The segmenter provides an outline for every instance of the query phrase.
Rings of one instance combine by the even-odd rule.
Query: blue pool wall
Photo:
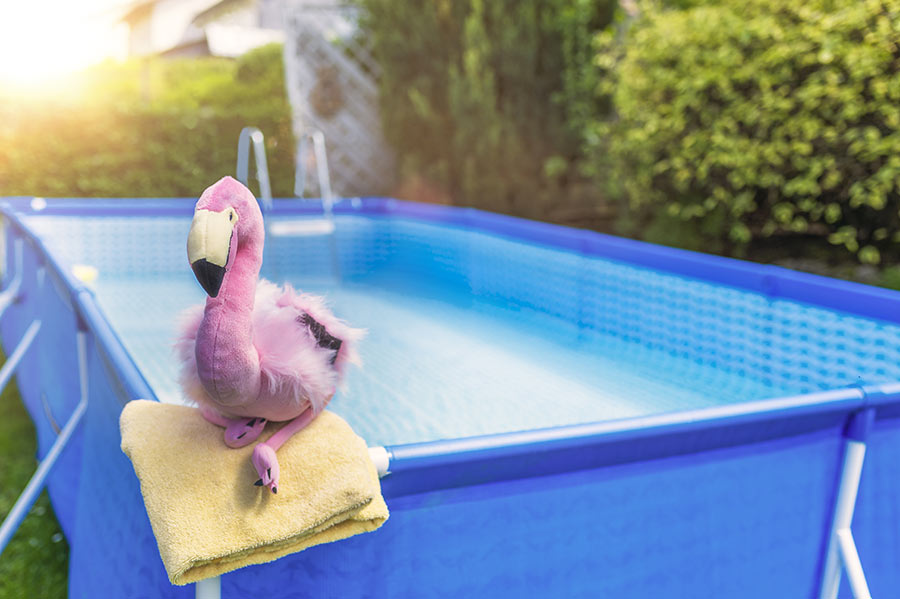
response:
[[[868,406],[877,409],[852,530],[874,596],[888,596],[900,586],[898,512],[900,501],[900,386],[895,382],[866,384],[706,410],[505,435],[392,447],[392,473],[381,482],[392,516],[381,530],[223,576],[223,597],[277,595],[294,588],[297,596],[530,596],[550,594],[691,597],[808,597],[815,596],[839,472],[844,430],[849,417]],[[6,242],[7,266],[15,238],[26,239],[24,294],[0,321],[3,348],[13,348],[35,316],[45,323],[16,375],[20,391],[37,430],[39,458],[56,438],[47,411],[62,426],[78,399],[75,332],[83,329],[88,336],[89,404],[87,415],[48,481],[51,500],[70,545],[70,597],[189,597],[194,589],[170,586],[166,579],[131,465],[119,448],[118,417],[124,402],[153,394],[100,313],[91,292],[59,266],[20,218],[28,200],[10,201]],[[842,296],[847,310],[874,323],[897,323],[898,294],[784,271],[573,232],[571,238],[586,238],[612,257],[637,263],[656,255],[655,269],[688,276],[709,260],[703,281],[722,274],[721,282],[827,308]],[[474,212],[373,200],[339,208],[375,218],[423,219],[510,236],[533,234],[527,243],[574,244],[564,229]],[[130,202],[107,208],[100,201],[90,209],[129,212],[154,203]],[[48,210],[82,212],[85,203],[49,202]],[[409,255],[409,271],[426,267]],[[460,266],[434,259],[452,272]]]
[[[699,391],[718,390],[726,379],[746,378],[767,385],[770,397],[832,389],[861,382],[869,384],[900,380],[900,316],[891,306],[898,293],[761,265],[757,265],[466,209],[412,204],[384,199],[339,202],[335,210],[343,220],[337,230],[341,277],[347,281],[409,288],[410,292],[467,298],[477,310],[479,301],[522,314],[522,326],[542,326],[552,321],[556,338],[589,349],[590,340],[620,340],[624,347],[647,348],[722,377],[708,380],[692,371],[682,370],[686,386],[706,385]],[[95,200],[90,204],[51,201],[41,215],[93,214],[133,224],[141,214],[156,217],[120,228],[87,224],[59,246],[84,255],[106,276],[141,276],[134,273],[186,275],[179,219],[186,231],[193,200],[119,202]],[[328,236],[277,237],[264,259],[264,276],[280,281],[283,273],[304,272],[304,279],[330,276],[331,260]],[[319,209],[310,203],[282,202],[274,214],[288,218]],[[60,235],[60,224],[32,222],[35,232]],[[161,242],[148,251],[140,231]]]

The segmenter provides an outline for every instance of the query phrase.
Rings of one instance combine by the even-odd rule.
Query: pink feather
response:
[[[353,328],[334,316],[321,297],[296,292],[288,283],[281,287],[261,279],[257,284],[252,320],[252,340],[259,357],[261,380],[260,396],[280,399],[279,403],[286,403],[285,420],[310,405],[317,414],[325,407],[329,398],[341,382],[347,365],[359,363],[357,344],[365,334],[364,330]],[[180,382],[187,398],[197,404],[221,411],[221,407],[209,397],[199,378],[196,357],[197,332],[203,317],[204,306],[198,305],[183,311],[179,324],[179,333],[175,345],[177,355],[182,364]],[[304,313],[308,314],[342,342],[332,365],[333,350],[319,347],[309,328],[299,320]]]

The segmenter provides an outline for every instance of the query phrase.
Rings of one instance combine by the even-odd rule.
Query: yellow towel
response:
[[[250,460],[254,444],[240,449],[229,449],[223,442],[223,429],[206,422],[195,408],[136,399],[125,406],[120,418],[123,450],[131,459],[140,482],[145,505],[171,583],[183,585],[249,565],[268,562],[309,547],[377,529],[388,517],[388,509],[381,495],[377,473],[364,443],[340,417],[326,410],[279,449],[280,480],[277,495],[253,484],[258,478]],[[278,429],[270,423],[260,441]]]

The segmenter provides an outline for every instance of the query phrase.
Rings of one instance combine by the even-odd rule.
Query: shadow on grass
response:
[[[54,599],[67,597],[68,547],[45,490],[37,500],[11,541],[0,556],[0,599],[39,598]],[[6,517],[37,466],[35,431],[14,384],[10,383],[0,397],[0,520]],[[6,359],[0,352],[0,363]]]

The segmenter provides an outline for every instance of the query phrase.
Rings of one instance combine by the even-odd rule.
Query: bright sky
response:
[[[107,57],[122,57],[127,47],[127,26],[115,22],[122,13],[121,7],[133,4],[132,0],[0,0],[0,84],[3,88],[16,87],[38,87],[62,76],[100,61]]]

